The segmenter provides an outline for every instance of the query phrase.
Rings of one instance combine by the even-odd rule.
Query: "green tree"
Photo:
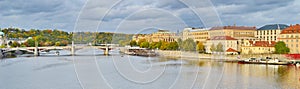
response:
[[[176,41],[174,42],[170,42],[168,46],[168,50],[177,50],[179,47],[178,43]]]
[[[183,42],[181,38],[178,38],[177,41],[179,48],[177,49],[181,49],[183,47],[182,44]]]
[[[184,47],[182,47],[184,51],[195,51],[196,49],[196,44],[193,39],[189,38],[184,41],[183,42],[182,46]]]
[[[149,48],[149,42],[144,42],[140,44],[140,47],[143,48]]]
[[[29,39],[23,44],[26,45],[28,47],[35,47],[35,41],[33,39]]]
[[[224,52],[224,49],[222,43],[218,43],[216,50],[218,52]]]
[[[205,51],[205,47],[203,43],[201,42],[200,41],[197,45],[197,51],[200,53],[204,53]]]
[[[212,44],[210,48],[211,53],[212,52],[215,52],[216,50],[216,48],[214,44]]]
[[[286,54],[290,52],[290,50],[283,41],[280,41],[276,43],[275,46],[275,53],[280,54]]]
[[[130,43],[130,45],[131,47],[136,46],[137,46],[137,42],[134,40],[133,39]]]
[[[16,41],[14,41],[13,43],[12,41],[11,47],[20,47],[20,43]]]

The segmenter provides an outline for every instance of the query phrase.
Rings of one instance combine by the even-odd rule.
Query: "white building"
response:
[[[260,39],[262,41],[273,41],[277,42],[280,40],[276,39],[280,37],[279,36],[282,30],[290,26],[283,24],[269,24],[271,25],[266,25],[258,29],[256,33],[256,37]]]

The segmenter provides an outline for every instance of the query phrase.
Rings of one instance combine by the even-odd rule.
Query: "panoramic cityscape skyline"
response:
[[[165,29],[174,31],[181,30],[185,27],[210,27],[223,25],[224,26],[228,25],[253,26],[261,27],[267,24],[297,24],[300,18],[292,18],[300,16],[298,11],[300,4],[300,0],[266,0],[262,1],[242,0],[244,1],[234,0],[225,1],[219,0],[187,0],[183,1],[173,0],[167,0],[161,1],[157,0],[143,1],[133,0],[121,1],[113,0],[110,2],[95,0],[84,1],[86,0],[69,0],[65,1],[57,0],[45,0],[41,1],[33,0],[25,2],[23,1],[18,1],[0,0],[0,6],[1,10],[0,17],[0,28],[17,27],[27,29],[58,29],[70,32],[74,31],[90,31],[113,32],[135,33],[144,31],[148,29]],[[193,1],[197,3],[197,7],[192,6]],[[9,4],[14,3],[16,4]]]

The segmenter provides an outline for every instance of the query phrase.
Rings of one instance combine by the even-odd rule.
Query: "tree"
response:
[[[161,42],[160,50],[167,50],[169,45],[169,43],[164,41]]]
[[[214,44],[212,44],[210,48],[211,53],[212,52],[216,51],[216,48]]]
[[[144,41],[146,42],[142,42],[140,45],[141,48],[149,48],[149,42]]]
[[[203,43],[201,42],[200,41],[197,45],[197,51],[200,53],[204,53],[205,51],[205,47]]]
[[[184,51],[195,51],[196,49],[196,44],[193,39],[189,38],[184,41],[183,42],[182,46],[184,47],[182,47]]]
[[[181,38],[178,38],[177,41],[179,48],[177,49],[181,49],[183,47],[182,44],[183,43]]]
[[[286,54],[290,52],[290,50],[283,41],[280,41],[276,43],[275,46],[275,53],[280,54]]]
[[[133,39],[130,43],[130,45],[131,47],[136,46],[137,46],[137,42],[134,40]]]
[[[140,43],[146,42],[146,39],[142,39],[138,41],[137,45],[140,46],[142,44]]]
[[[60,46],[61,45],[60,42],[56,42],[55,45],[56,46]]]
[[[13,43],[12,41],[11,47],[20,47],[20,43],[16,41],[14,41]]]
[[[178,43],[176,41],[174,42],[170,42],[168,46],[168,50],[177,50],[179,47]]]
[[[216,50],[218,52],[224,52],[223,46],[222,43],[218,43]]]
[[[26,45],[28,47],[35,47],[35,41],[33,39],[29,39],[23,44]]]

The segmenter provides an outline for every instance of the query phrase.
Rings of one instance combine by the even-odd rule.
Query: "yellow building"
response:
[[[158,41],[172,42],[176,41],[177,39],[176,33],[168,31],[169,30],[157,30],[159,31],[151,34],[149,35],[151,35],[149,41],[150,42],[160,42]]]
[[[218,48],[217,47],[217,45],[221,43],[223,47],[223,51],[227,53],[227,52],[231,53],[234,52],[232,51],[237,52],[236,49],[237,51],[238,46],[237,44],[238,40],[229,36],[217,36],[213,37],[207,40],[206,45],[205,43],[206,51],[207,53],[211,53],[215,51],[211,49],[213,49],[212,47]]]
[[[256,37],[258,38],[262,41],[273,41],[278,42],[278,39],[277,39],[279,36],[282,30],[288,27],[288,25],[280,24],[269,24],[271,25],[266,25],[262,27],[257,30]]]
[[[241,47],[244,43],[243,44],[244,40],[258,40],[255,36],[256,31],[256,27],[252,27],[240,26],[224,26],[222,27],[212,27],[209,31],[209,35],[210,37],[221,36],[229,36],[233,38],[238,40],[237,44],[238,46],[237,51],[241,51]]]
[[[195,39],[193,40],[196,42],[201,42],[205,43],[208,38],[209,38],[208,31],[207,29],[193,28],[186,28],[183,30],[182,37],[183,39],[181,40],[185,40],[189,38]]]
[[[220,36],[229,36],[237,39],[248,38],[255,38],[256,27],[252,27],[240,26],[224,26],[222,27],[212,27],[209,32],[209,36],[211,37]]]
[[[300,37],[300,25],[298,24],[294,25],[293,25],[283,30],[282,31],[278,39],[281,41],[285,42],[287,46],[290,50],[290,53],[295,54],[295,53],[299,54],[300,53],[300,49],[299,45],[300,45],[299,39],[300,41],[299,35]]]
[[[276,43],[275,41],[253,41],[245,40],[244,43],[245,44],[241,46],[241,50],[242,48],[241,53],[244,54],[267,54],[274,53],[275,51],[275,47],[274,47]]]
[[[151,34],[138,34],[133,36],[132,40],[134,40],[138,42],[139,40],[144,39],[149,42],[160,42],[158,41],[172,42],[176,41],[178,37],[177,38],[176,33],[168,31],[169,30],[158,30],[158,31]]]

